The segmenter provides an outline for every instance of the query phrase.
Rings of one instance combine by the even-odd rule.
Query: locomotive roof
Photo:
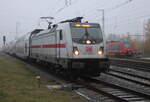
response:
[[[44,29],[36,29],[32,31],[31,34],[35,34],[38,33]]]
[[[41,29],[43,30],[40,29],[36,31],[33,32],[35,33],[30,33],[34,35],[31,37],[42,35],[40,34],[45,34],[55,31],[58,26],[57,25],[53,25],[53,28],[49,29],[44,29],[46,30]]]
[[[59,22],[61,23],[72,22],[80,22],[81,24],[81,19],[82,21],[83,17],[75,17],[77,18],[70,19],[63,21]]]
[[[45,29],[47,30],[43,30],[37,33],[34,33],[32,37],[40,35],[45,33],[45,34],[50,32],[52,30],[50,29]]]
[[[57,24],[56,26],[56,24],[51,26],[53,28],[47,29],[43,30],[45,29],[35,29],[35,30],[31,32],[32,36],[32,37],[37,36],[38,36],[52,32],[53,32],[57,29],[59,25],[63,25],[70,24],[72,26],[76,26],[73,24],[86,24],[84,25],[89,24],[94,26],[91,27],[97,27],[101,26],[97,23],[93,23],[83,22],[71,22],[65,21],[65,22]]]

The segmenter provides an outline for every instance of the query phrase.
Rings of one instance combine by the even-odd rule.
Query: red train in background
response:
[[[122,40],[118,41],[107,41],[106,44],[106,51],[108,56],[121,57],[134,57],[138,56],[138,54],[140,51],[136,49],[135,48],[134,44],[126,40]]]

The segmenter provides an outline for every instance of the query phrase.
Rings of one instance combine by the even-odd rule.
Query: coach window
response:
[[[59,33],[60,33],[60,40],[64,39],[63,38],[62,31],[61,29]]]

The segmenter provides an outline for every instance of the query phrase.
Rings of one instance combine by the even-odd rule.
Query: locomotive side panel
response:
[[[32,50],[31,48],[31,57],[37,60],[41,60],[52,63],[58,63],[57,61],[60,59],[66,58],[66,43],[64,42],[67,42],[62,39],[61,41],[60,38],[60,31],[63,34],[63,32],[59,30],[56,30],[56,31],[44,33],[42,32],[38,34],[37,35],[32,37],[31,40],[32,41],[31,46]],[[61,36],[65,36],[63,35],[61,35]]]
[[[60,43],[64,45],[65,49],[61,48],[60,51],[60,57],[65,60],[66,59],[72,58],[73,57],[72,54],[72,48],[73,44],[72,43],[71,36],[70,31],[71,33],[69,23],[65,23],[67,24],[62,24],[58,27],[59,31],[60,29],[62,33],[62,40],[61,38]],[[60,38],[60,34],[58,34],[58,40]]]
[[[54,60],[55,56],[54,57],[55,53],[55,49],[53,49],[49,48],[53,46],[54,43],[55,45],[55,33],[45,33],[47,34],[43,34],[36,36],[35,36],[30,40],[32,41],[31,46],[32,50],[31,48],[31,57],[38,60],[44,60],[48,61],[50,58],[50,60]]]

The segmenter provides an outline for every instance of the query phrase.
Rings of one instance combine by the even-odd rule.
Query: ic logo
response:
[[[86,52],[91,53],[93,52],[93,48],[91,46],[87,46],[86,48]]]

